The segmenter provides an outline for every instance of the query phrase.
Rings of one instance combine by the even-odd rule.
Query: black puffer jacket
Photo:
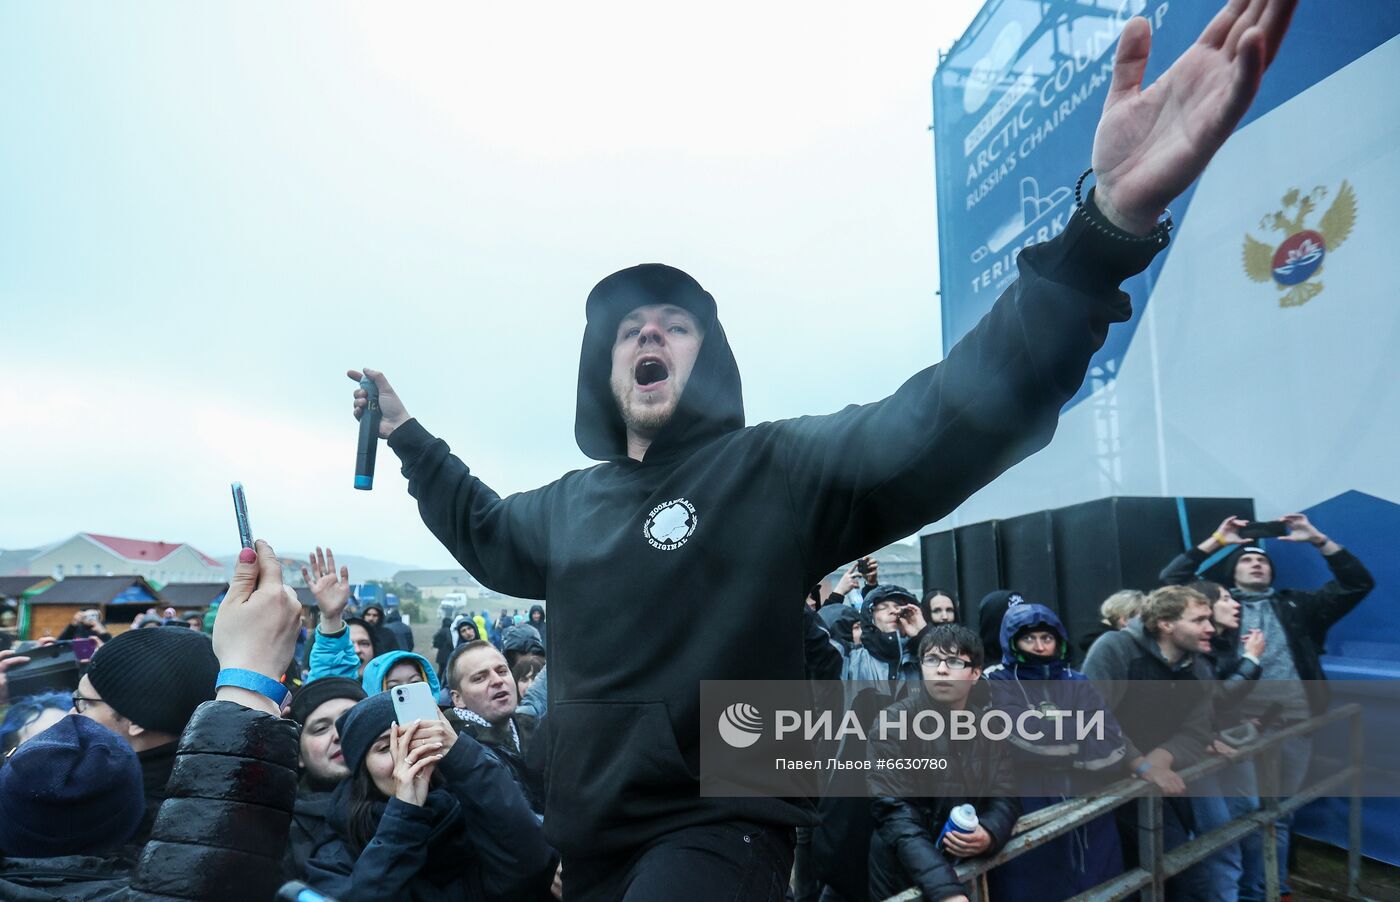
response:
[[[1323,558],[1335,578],[1315,591],[1278,588],[1270,603],[1288,638],[1289,651],[1298,674],[1304,685],[1313,715],[1324,713],[1330,697],[1323,682],[1327,678],[1320,662],[1328,630],[1362,601],[1375,585],[1374,579],[1366,568],[1353,554],[1343,548]],[[1184,585],[1197,579],[1196,568],[1206,560],[1207,554],[1193,547],[1170,562],[1158,576],[1165,585]]]
[[[106,858],[80,855],[44,858],[0,858],[0,898],[9,902],[103,902],[122,896],[130,882],[132,865],[128,860],[118,857]]]
[[[228,702],[215,700],[200,705],[184,731],[163,803],[132,883],[130,900],[170,897],[228,902],[271,899],[281,884],[283,857],[297,786],[298,726],[293,722]]]
[[[1211,639],[1211,651],[1204,655],[1219,682],[1214,697],[1214,725],[1216,729],[1225,729],[1238,725],[1241,719],[1240,707],[1244,699],[1255,687],[1262,673],[1262,667],[1257,661],[1244,657],[1239,629],[1229,629],[1216,633]]]
[[[876,828],[870,847],[869,870],[870,899],[884,899],[916,886],[927,900],[939,900],[967,893],[955,874],[953,862],[934,844],[937,834],[955,806],[969,802],[975,807],[980,824],[993,840],[986,855],[995,854],[1008,841],[1021,808],[1014,792],[1009,744],[979,738],[955,742],[948,739],[946,730],[935,740],[916,739],[911,729],[909,741],[899,742],[873,734],[869,747],[870,760],[912,758],[947,759],[947,768],[939,771],[871,768],[868,779]],[[910,724],[919,711],[936,707],[922,690],[887,709],[894,717],[903,714]],[[946,721],[949,711],[939,708]]]
[[[224,701],[210,701],[199,706],[183,733],[162,804],[140,863],[133,872],[124,860],[74,856],[43,859],[10,859],[0,862],[0,899],[17,902],[168,902],[172,898],[235,902],[271,900],[282,882],[281,860],[286,841],[296,782],[297,724]]]

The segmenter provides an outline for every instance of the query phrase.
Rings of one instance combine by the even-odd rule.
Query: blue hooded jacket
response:
[[[1091,735],[1078,741],[1073,719],[1068,720],[1061,741],[1048,729],[1042,729],[1043,739],[1027,740],[1014,733],[1010,740],[1017,750],[1017,757],[1037,764],[1017,775],[1022,778],[1044,774],[1045,766],[1100,773],[1122,763],[1127,753],[1120,727],[1100,695],[1086,676],[1070,667],[1068,635],[1057,615],[1041,604],[1020,604],[1009,607],[1002,621],[1000,635],[1003,652],[1001,665],[989,668],[985,674],[992,687],[992,707],[1008,712],[1014,718],[1027,709],[1052,709],[1083,712],[1087,719],[1099,710],[1104,712],[1103,739]],[[1048,662],[1034,660],[1016,649],[1014,639],[1018,632],[1038,626],[1052,632],[1058,637],[1057,651]]]
[[[376,695],[385,690],[384,682],[389,672],[395,665],[405,661],[416,663],[430,687],[435,699],[441,691],[441,685],[432,665],[422,656],[415,653],[403,651],[393,651],[375,657],[365,665],[362,681],[362,685],[368,695]]]

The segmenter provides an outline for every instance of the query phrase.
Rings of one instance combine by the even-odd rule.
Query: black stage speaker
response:
[[[1198,498],[1110,497],[1054,510],[964,526],[920,537],[924,586],[949,586],[959,595],[959,621],[976,629],[978,605],[983,595],[998,588],[1019,590],[1030,601],[1055,609],[1069,631],[1076,656],[1079,640],[1098,625],[1100,603],[1114,592],[1129,587],[1147,592],[1159,586],[1158,573],[1174,556],[1209,536],[1226,516],[1254,517],[1252,499]],[[1219,567],[1205,573],[1206,578],[1219,577]]]

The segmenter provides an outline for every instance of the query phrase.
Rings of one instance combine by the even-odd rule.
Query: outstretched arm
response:
[[[1128,319],[1132,309],[1118,284],[1146,268],[1165,240],[1145,240],[1168,202],[1197,177],[1246,111],[1283,36],[1296,0],[1232,0],[1200,37],[1151,87],[1141,89],[1151,38],[1146,20],[1132,19],[1122,34],[1091,160],[1099,177],[1084,209],[1075,212],[1061,236],[1018,255],[1019,277],[981,322],[939,364],[916,375],[885,401],[779,424],[778,453],[789,476],[794,507],[811,513],[797,527],[805,533],[814,573],[863,551],[908,535],[951,510],[1006,469],[1045,446],[1054,434],[1061,408],[1080,387],[1092,356],[1104,344],[1110,324]]]

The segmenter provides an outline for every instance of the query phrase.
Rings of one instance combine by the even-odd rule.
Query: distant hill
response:
[[[348,566],[351,583],[360,583],[368,581],[388,581],[399,571],[424,569],[417,565],[379,560],[355,555],[337,554],[336,559],[337,566]],[[237,552],[215,557],[224,566],[226,578],[231,577],[237,557]],[[289,559],[305,562],[309,557],[309,552],[297,552],[285,553],[279,551],[279,557],[285,561]]]

